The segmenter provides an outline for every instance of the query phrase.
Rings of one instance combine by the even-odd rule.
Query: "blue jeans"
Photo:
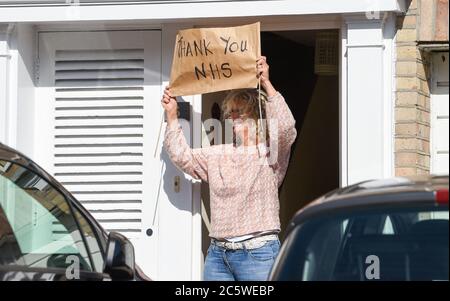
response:
[[[266,242],[262,247],[253,249],[246,249],[232,250],[221,247],[211,243],[208,249],[204,269],[204,281],[263,281],[267,279],[275,259],[279,252],[280,244],[279,239]]]

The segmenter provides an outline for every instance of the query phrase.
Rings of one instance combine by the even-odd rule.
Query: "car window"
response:
[[[94,231],[92,226],[90,224],[78,209],[74,207],[74,211],[80,227],[83,233],[89,248],[89,251],[92,256],[93,264],[94,262],[94,267],[97,272],[103,272],[104,266],[104,259],[103,254],[100,248],[100,244],[101,242]]]
[[[316,218],[297,226],[288,236],[279,256],[279,261],[274,269],[277,280],[388,280],[449,280],[449,216],[448,207],[437,206],[432,208],[391,209],[363,212],[359,211],[353,214],[330,216],[320,218]],[[401,231],[397,230],[396,224],[402,224]]]
[[[1,226],[3,234],[0,239],[9,242],[6,244],[0,243],[0,265],[19,265],[34,268],[65,268],[77,264],[81,270],[92,270],[88,253],[77,225],[72,214],[67,201],[64,196],[45,180],[31,171],[19,165],[9,162],[0,160],[0,206],[2,218]]]

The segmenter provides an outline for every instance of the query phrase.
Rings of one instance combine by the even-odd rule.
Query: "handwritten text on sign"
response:
[[[243,88],[253,88],[257,87],[256,70],[256,61],[260,54],[260,39],[259,22],[251,25],[223,28],[208,28],[184,30],[179,32],[176,39],[170,82],[171,91],[174,96],[200,94],[224,90]]]

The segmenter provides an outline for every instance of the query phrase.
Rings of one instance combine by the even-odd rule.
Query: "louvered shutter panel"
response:
[[[161,32],[157,30],[137,30],[133,31],[49,32],[39,33],[39,66],[35,129],[37,141],[35,159],[70,191],[92,214],[106,230],[119,232],[130,238],[134,245],[137,262],[148,275],[156,275],[157,263],[158,230],[155,222],[157,198],[161,180],[161,159],[153,156],[156,144],[162,107],[159,101],[161,94]],[[58,237],[58,225],[54,225],[54,236]]]
[[[130,237],[141,232],[142,206],[143,126],[143,105],[144,53],[143,49],[136,49],[106,50],[57,50],[55,57],[55,144],[55,176],[90,210],[93,215],[107,230],[121,232]]]

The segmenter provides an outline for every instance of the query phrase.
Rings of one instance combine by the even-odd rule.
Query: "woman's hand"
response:
[[[258,58],[257,63],[257,75],[258,79],[260,76],[261,80],[261,83],[268,82],[270,82],[269,77],[269,66],[267,63],[267,58],[264,56],[262,56]]]
[[[267,59],[265,56],[261,56],[257,61],[257,77],[260,78],[262,87],[266,92],[269,97],[274,95],[276,94],[276,90],[275,89],[272,85],[269,79],[269,66],[267,63]]]
[[[164,108],[166,112],[167,119],[169,123],[173,121],[177,120],[177,103],[176,98],[172,96],[171,92],[169,87],[165,87],[164,94],[161,101],[162,105]]]

